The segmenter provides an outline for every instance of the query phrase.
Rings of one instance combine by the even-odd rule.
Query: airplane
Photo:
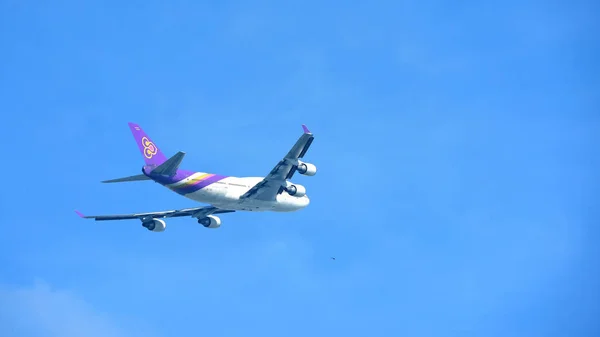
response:
[[[290,181],[296,172],[308,176],[314,176],[317,171],[315,164],[301,161],[315,138],[306,126],[302,125],[303,133],[288,152],[265,177],[234,177],[205,172],[197,172],[179,169],[186,152],[180,151],[168,159],[138,124],[129,122],[128,124],[146,164],[141,168],[142,174],[102,181],[102,183],[115,183],[151,180],[189,199],[210,205],[184,209],[130,214],[87,216],[76,210],[80,217],[97,221],[139,219],[143,227],[152,232],[163,232],[167,228],[164,218],[189,217],[196,218],[198,223],[207,228],[220,228],[222,221],[216,214],[244,211],[259,212],[263,211],[284,212],[292,212],[300,210],[308,206],[310,202],[305,186]]]

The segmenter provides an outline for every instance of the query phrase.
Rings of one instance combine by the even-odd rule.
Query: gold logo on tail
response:
[[[157,147],[154,144],[154,143],[150,141],[147,137],[142,137],[141,142],[144,148],[143,151],[145,157],[149,159],[151,159],[158,151]]]

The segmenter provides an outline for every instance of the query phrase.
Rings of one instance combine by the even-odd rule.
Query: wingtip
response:
[[[310,131],[305,124],[302,124],[302,126],[304,133],[308,134],[311,133]]]
[[[84,218],[85,218],[85,215],[80,212],[77,210],[75,210],[75,212],[79,217]]]

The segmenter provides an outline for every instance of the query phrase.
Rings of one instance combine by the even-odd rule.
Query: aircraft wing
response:
[[[282,185],[286,180],[292,178],[297,169],[298,159],[304,157],[314,139],[313,135],[304,124],[302,126],[304,132],[282,160],[275,166],[265,178],[254,186],[243,195],[242,195],[241,199],[253,198],[260,200],[272,200],[283,190]]]
[[[117,220],[138,219],[143,220],[153,218],[163,218],[182,217],[189,216],[201,219],[211,214],[229,213],[235,210],[226,210],[211,206],[204,206],[202,207],[190,208],[186,209],[152,212],[128,214],[108,215],[103,215],[87,216],[78,211],[74,211],[81,217],[95,219],[96,221]]]

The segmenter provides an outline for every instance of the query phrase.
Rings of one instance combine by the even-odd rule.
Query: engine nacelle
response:
[[[144,227],[151,231],[156,232],[163,232],[166,228],[166,224],[164,220],[158,219],[153,219],[146,222],[143,222],[142,225]]]
[[[290,183],[288,181],[284,187],[285,191],[292,196],[299,197],[305,196],[306,194],[306,189],[304,186]]]
[[[217,228],[221,226],[221,220],[218,216],[209,215],[206,217],[198,220],[198,223],[202,225],[206,228]]]
[[[313,176],[316,174],[317,170],[316,166],[314,164],[302,162],[300,161],[297,167],[297,170],[300,174],[309,176]]]

